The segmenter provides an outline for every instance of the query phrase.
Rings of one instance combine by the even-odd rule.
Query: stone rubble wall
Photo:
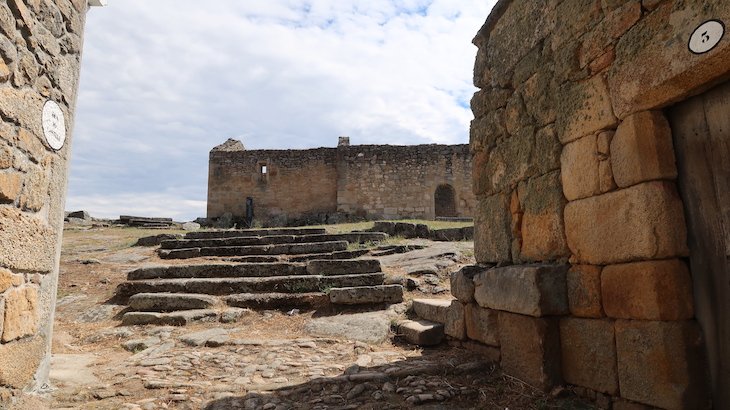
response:
[[[67,163],[70,154],[71,134],[78,83],[83,31],[87,6],[86,0],[9,0],[0,3],[0,407],[23,398],[21,393],[47,390],[51,337],[61,245],[67,175]],[[42,122],[42,111],[47,99],[57,102],[65,116],[66,142],[60,150],[51,149],[44,136]]]
[[[306,150],[246,150],[239,144],[237,149],[213,149],[210,154],[208,194],[208,218],[217,218],[228,212],[239,218],[244,216],[246,196],[254,198],[255,218],[261,220],[277,220],[283,223],[290,219],[315,218],[325,222],[332,214],[342,214],[371,219],[420,218],[433,219],[435,215],[434,204],[434,192],[439,185],[448,184],[454,189],[458,216],[472,216],[475,201],[471,188],[471,156],[468,145],[428,145],[406,146],[372,145],[342,145],[337,148],[322,148]],[[261,173],[261,165],[267,166],[266,176]]]
[[[484,266],[522,265],[512,273],[500,268],[451,281],[458,311],[464,311],[468,338],[501,348],[501,364],[507,372],[546,390],[563,381],[598,400],[602,408],[644,408],[637,403],[668,409],[705,408],[708,402],[701,331],[694,317],[691,275],[685,259],[689,254],[682,202],[676,187],[677,174],[671,131],[662,109],[721,82],[730,75],[730,42],[724,40],[710,53],[694,56],[686,49],[689,36],[698,25],[709,18],[730,21],[730,3],[724,0],[693,2],[674,0],[552,0],[516,1],[500,0],[473,42],[478,47],[473,82],[479,89],[471,100],[473,115],[470,143],[474,158],[473,183],[478,205],[475,216],[475,257]],[[534,272],[534,261],[567,268],[561,273]]]
[[[306,150],[263,150],[211,151],[210,156],[207,211],[207,218],[217,218],[228,212],[239,218],[246,216],[246,197],[254,197],[254,206],[255,220],[296,217],[311,214],[335,213],[337,205],[337,156],[336,149],[326,148]],[[261,173],[261,165],[266,165],[266,175]]]

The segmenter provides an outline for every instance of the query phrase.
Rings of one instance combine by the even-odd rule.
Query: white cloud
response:
[[[470,42],[494,3],[463,0],[252,0],[218,0],[204,5],[194,0],[113,0],[107,8],[94,8],[88,15],[68,203],[93,211],[91,204],[103,204],[104,212],[131,213],[131,203],[121,199],[143,195],[151,210],[177,212],[189,219],[204,214],[208,151],[229,137],[242,136],[246,148],[302,148],[335,145],[338,135],[349,135],[353,144],[467,143],[471,113],[467,107],[472,93],[471,74],[476,49]],[[181,192],[169,187],[190,186]],[[153,192],[167,192],[162,196],[149,195]]]

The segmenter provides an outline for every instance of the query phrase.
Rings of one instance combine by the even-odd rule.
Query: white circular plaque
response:
[[[723,37],[725,32],[725,26],[720,20],[710,20],[703,23],[695,29],[690,37],[688,46],[691,52],[697,54],[703,54],[713,49],[720,41]]]
[[[54,100],[48,100],[43,107],[42,120],[43,129],[46,140],[51,147],[55,150],[61,149],[65,143],[66,135],[65,117],[59,105]]]

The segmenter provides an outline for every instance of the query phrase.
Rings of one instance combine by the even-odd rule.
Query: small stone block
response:
[[[452,301],[448,299],[414,299],[412,303],[412,307],[415,313],[418,317],[426,320],[443,324],[447,323],[448,313]]]
[[[573,316],[592,318],[599,318],[603,316],[601,297],[601,267],[592,265],[574,265],[569,270],[567,274],[567,281],[568,297],[570,312]]]
[[[440,344],[444,337],[444,327],[442,324],[423,320],[404,320],[398,324],[398,333],[410,343],[422,346],[432,346]]]
[[[505,372],[537,388],[548,391],[561,382],[561,362],[559,324],[557,318],[538,318],[505,312],[499,312],[499,330],[501,346],[501,365]]]
[[[616,325],[616,344],[618,359],[618,369],[621,397],[653,406],[672,410],[709,408],[706,374],[707,370],[703,352],[704,347],[700,326],[694,321],[673,322],[617,320]]]
[[[616,364],[616,352],[614,336],[614,326],[612,321],[589,319],[565,318],[560,321],[560,333],[562,357],[562,370],[564,379],[568,383],[589,388],[593,390],[613,395],[618,394],[618,380]]]
[[[343,304],[350,305],[384,303],[400,303],[403,299],[403,287],[400,285],[381,285],[377,286],[365,286],[355,287],[331,288],[329,294],[330,302],[334,304]]]
[[[8,342],[23,337],[35,334],[38,330],[39,320],[38,292],[36,287],[30,286],[23,286],[25,287],[14,288],[8,291],[5,297],[5,309],[2,342]]]
[[[662,113],[658,111],[644,111],[629,116],[619,125],[611,142],[611,159],[613,175],[616,183],[619,187],[626,187],[645,181],[661,179],[675,179],[677,175],[671,130],[668,122]]]
[[[603,270],[601,282],[603,304],[606,313],[609,317],[624,319],[660,320],[682,320],[691,319],[694,314],[693,307],[692,282],[688,268],[683,261],[676,259],[656,261],[648,261],[606,266]]]
[[[486,309],[474,304],[467,304],[465,311],[466,332],[468,338],[474,340],[493,346],[499,346],[498,312],[491,309]]]
[[[476,302],[482,307],[538,317],[549,315],[560,315],[569,313],[567,297],[566,276],[568,267],[564,265],[525,265],[494,268],[481,273],[474,277]]]
[[[492,266],[482,265],[470,265],[464,267],[457,271],[451,273],[450,278],[451,290],[452,296],[465,303],[474,303],[474,299],[475,285],[474,287],[473,276],[490,268]]]

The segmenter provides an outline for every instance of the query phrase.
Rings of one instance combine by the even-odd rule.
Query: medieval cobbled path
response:
[[[240,337],[240,329],[210,328],[198,331],[172,327],[120,327],[91,336],[93,341],[102,338],[122,339],[123,348],[136,352],[126,358],[98,357],[94,372],[101,379],[97,386],[80,386],[65,392],[69,401],[94,400],[81,408],[161,409],[316,409],[407,408],[420,404],[453,403],[448,408],[478,408],[479,388],[494,367],[486,362],[475,360],[473,353],[458,349],[435,349],[426,354],[418,349],[388,343],[379,345],[328,338],[257,339]],[[80,408],[72,405],[57,408]]]

